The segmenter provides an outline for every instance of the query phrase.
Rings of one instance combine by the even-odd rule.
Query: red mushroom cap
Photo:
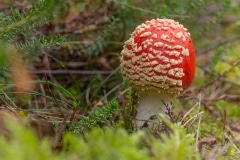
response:
[[[159,92],[163,92],[175,95],[182,93],[191,83],[194,77],[195,71],[195,56],[194,47],[192,41],[190,37],[190,33],[182,25],[177,22],[173,20],[167,19],[153,19],[142,24],[138,26],[135,30],[131,35],[130,39],[126,41],[121,54],[121,69],[123,76],[130,84],[134,88],[139,91]]]

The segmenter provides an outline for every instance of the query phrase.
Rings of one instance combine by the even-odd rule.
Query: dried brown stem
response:
[[[84,70],[39,70],[35,71],[31,71],[32,74],[49,74],[49,73],[57,75],[69,74],[73,74],[88,75],[100,74],[104,74],[107,75],[112,73],[114,71],[110,71],[104,70],[100,71]]]

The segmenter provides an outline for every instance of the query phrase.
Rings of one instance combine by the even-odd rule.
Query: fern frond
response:
[[[85,117],[80,120],[77,124],[78,125],[77,128],[75,123],[75,128],[73,125],[73,132],[76,133],[84,133],[85,130],[88,130],[94,127],[100,126],[102,124],[108,121],[107,120],[107,119],[112,117],[116,112],[118,108],[118,102],[116,101],[111,101],[102,108],[97,108],[92,111],[88,117]]]
[[[24,56],[29,56],[34,55],[35,57],[36,53],[37,53],[45,48],[46,48],[58,45],[64,41],[63,37],[61,36],[56,36],[55,35],[48,37],[42,36],[38,37],[34,37],[34,38],[27,41],[26,43],[16,44],[16,48],[18,49],[19,53],[20,53]]]
[[[33,7],[28,13],[20,13],[20,11],[16,9],[11,10],[11,15],[4,17],[0,20],[0,40],[5,43],[8,42],[6,43],[13,41],[19,33],[23,33],[33,29],[33,28],[47,22],[52,19],[53,19],[53,14],[51,14],[58,0],[53,0],[49,1],[47,0],[43,0],[39,2],[37,6]]]

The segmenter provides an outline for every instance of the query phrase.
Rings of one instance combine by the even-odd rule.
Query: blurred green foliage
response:
[[[174,124],[167,122],[173,133],[168,136],[162,135],[162,139],[158,139],[141,131],[133,133],[127,133],[126,130],[119,128],[115,129],[105,128],[94,128],[89,132],[86,133],[84,137],[79,137],[70,133],[66,133],[63,137],[63,148],[55,152],[51,150],[52,143],[49,139],[39,140],[33,132],[28,128],[23,127],[23,125],[8,118],[7,125],[10,132],[9,137],[0,136],[0,142],[1,152],[0,150],[1,159],[8,160],[29,160],[33,158],[39,160],[47,160],[51,159],[55,160],[68,159],[74,160],[76,159],[91,160],[95,159],[102,160],[113,160],[111,159],[122,160],[124,159],[129,160],[157,160],[162,159],[173,160],[180,159],[178,160],[192,159],[196,160],[200,158],[194,147],[194,140],[193,135],[187,134],[184,128],[179,124]]]
[[[7,121],[7,127],[9,130],[9,137],[6,137],[1,134],[0,137],[0,145],[1,149],[0,153],[1,159],[6,160],[32,160],[33,158],[37,160],[46,160],[51,159],[56,160],[57,157],[51,150],[52,143],[51,145],[47,139],[46,139],[40,142],[36,135],[32,130],[28,129],[27,129],[21,124],[8,117],[8,118],[4,119]]]

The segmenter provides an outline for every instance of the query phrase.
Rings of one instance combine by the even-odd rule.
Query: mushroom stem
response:
[[[171,101],[173,97],[171,96],[173,95],[167,94],[162,93],[160,94],[148,94],[140,95],[140,98],[139,103],[137,108],[136,121],[136,125],[137,129],[145,127],[151,128],[155,128],[160,125],[159,124],[161,121],[159,114],[160,113],[166,116],[167,117],[169,117],[169,112],[171,111],[172,107]]]

